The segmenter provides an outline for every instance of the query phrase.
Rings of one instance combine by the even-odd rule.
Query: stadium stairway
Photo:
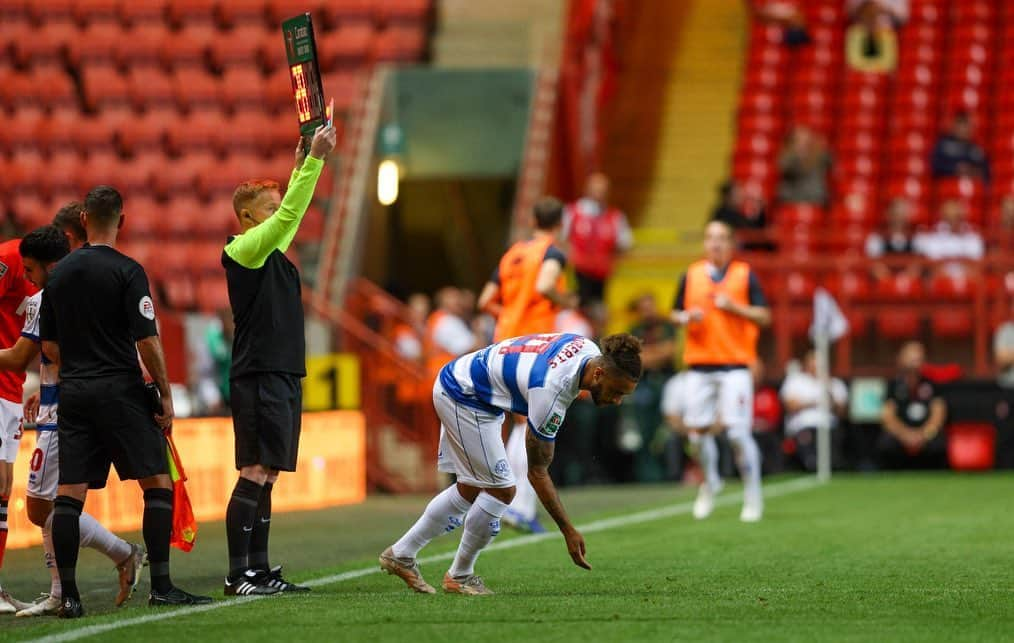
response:
[[[613,177],[615,202],[626,209],[635,230],[636,247],[621,262],[606,294],[612,330],[624,330],[628,323],[627,305],[638,293],[655,292],[664,308],[672,299],[677,274],[699,253],[700,228],[713,206],[717,187],[725,178],[734,136],[735,109],[740,83],[747,17],[743,3],[690,0],[686,2],[646,3],[631,14],[620,57],[623,63],[619,91],[608,124],[605,171]],[[653,116],[644,114],[657,92],[661,113]],[[624,94],[645,95],[645,100],[624,100]],[[657,127],[646,126],[654,117]]]
[[[507,3],[500,0],[445,0],[438,5],[437,31],[432,48],[434,65],[441,67],[496,68],[533,66],[539,62],[544,45],[557,39],[561,29],[565,2],[561,0],[513,0]]]

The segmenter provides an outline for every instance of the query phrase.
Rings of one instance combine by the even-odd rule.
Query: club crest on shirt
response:
[[[155,312],[152,300],[149,296],[144,296],[139,301],[139,313],[145,318],[149,320],[155,320]]]
[[[8,271],[8,267],[5,262],[0,261],[0,278],[1,278],[6,275]]]
[[[496,462],[494,467],[494,471],[495,475],[501,478],[507,478],[510,472],[510,467],[508,461],[505,459],[501,459]]]

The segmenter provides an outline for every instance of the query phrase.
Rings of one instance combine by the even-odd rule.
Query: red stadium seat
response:
[[[169,34],[162,42],[162,60],[164,65],[177,69],[191,67],[204,67],[211,42],[217,37],[218,33],[214,26],[209,24],[199,24],[188,26],[180,31]]]
[[[159,223],[165,215],[165,207],[150,196],[134,196],[124,202],[124,220],[123,233],[132,241],[152,241],[162,236],[159,229]]]
[[[84,98],[87,107],[92,110],[98,110],[115,105],[125,105],[129,103],[129,89],[126,81],[117,69],[109,63],[90,66],[85,66],[82,70],[82,81]]]
[[[193,310],[196,306],[196,288],[193,279],[188,275],[170,275],[161,281],[161,285],[164,291],[167,305],[173,310],[186,311]]]
[[[197,290],[197,305],[202,312],[211,313],[230,308],[227,285],[224,275],[220,277],[211,277],[203,279],[198,283]]]
[[[993,425],[986,423],[963,422],[952,424],[947,428],[948,454],[948,460],[952,469],[960,471],[978,471],[989,470],[994,467],[995,457],[996,430]]]
[[[862,273],[853,271],[848,272],[834,273],[829,277],[825,283],[826,288],[835,298],[856,301],[861,301],[867,299],[870,294],[870,286],[868,278]]]
[[[26,66],[44,63],[58,63],[62,62],[61,58],[69,43],[79,37],[79,30],[75,25],[69,22],[47,21],[40,21],[39,26],[17,35],[14,44],[14,60],[20,66]]]
[[[966,308],[951,308],[945,307],[934,311],[930,314],[930,332],[934,338],[947,339],[963,339],[971,336],[974,324],[972,312]]]
[[[17,110],[10,116],[5,118],[4,126],[0,128],[0,149],[34,148],[38,141],[37,137],[40,130],[46,129],[48,120],[42,110],[36,109],[22,109]]]
[[[167,14],[170,21],[178,25],[214,25],[216,17],[217,0],[169,0]]]
[[[337,68],[339,64],[344,65],[357,64],[366,59],[370,52],[375,34],[373,26],[368,23],[353,23],[340,26],[333,31],[324,35],[318,45],[319,59],[322,72],[326,73]]]
[[[123,122],[117,125],[117,139],[119,146],[123,153],[129,156],[140,150],[148,150],[159,149],[163,147],[168,124],[156,114],[146,114]]]
[[[125,1],[118,3],[120,17],[124,24],[135,26],[146,24],[163,23],[164,17],[166,0],[146,0],[143,2],[137,2]]]
[[[424,53],[426,42],[425,26],[420,25],[392,25],[377,34],[373,43],[372,58],[377,61],[410,61],[420,59]]]
[[[229,109],[235,109],[238,105],[249,104],[259,111],[261,102],[260,92],[262,92],[265,81],[258,68],[253,66],[245,66],[228,69],[223,76],[220,87],[220,99],[223,106]]]
[[[233,66],[246,67],[259,67],[264,56],[264,52],[273,45],[275,49],[281,49],[281,37],[275,29],[269,30],[265,29],[263,24],[244,24],[236,27],[230,31],[219,35],[210,43],[210,51],[213,63],[222,70]],[[248,91],[252,88],[247,86]]]
[[[218,275],[222,274],[222,269],[221,259],[226,239],[219,239],[196,242],[191,245],[191,273],[195,275]]]
[[[131,101],[135,108],[142,111],[153,108],[172,107],[176,106],[176,89],[172,81],[172,77],[165,73],[160,67],[147,65],[145,66],[131,66],[127,74],[127,83]]]
[[[94,22],[86,27],[75,39],[68,43],[67,52],[68,60],[73,67],[84,64],[109,63],[115,62],[119,42],[127,35],[120,24],[108,22]]]
[[[219,4],[219,13],[221,18],[227,25],[234,26],[241,24],[255,24],[262,28],[265,23],[268,2],[264,0],[229,0]]]
[[[886,339],[897,340],[906,340],[916,338],[920,335],[921,321],[919,314],[915,311],[889,308],[882,310],[875,315],[875,326],[878,334]]]
[[[954,274],[940,272],[930,278],[928,285],[928,292],[933,298],[951,300],[970,300],[975,293],[976,282],[966,277],[962,273]]]
[[[186,67],[177,69],[173,72],[173,81],[177,103],[189,109],[219,105],[221,88],[218,79],[202,69]]]
[[[126,162],[112,149],[96,151],[90,151],[86,162],[84,162],[77,175],[78,183],[78,190],[81,195],[85,194],[93,187],[97,185],[114,183],[120,175],[121,169]]]

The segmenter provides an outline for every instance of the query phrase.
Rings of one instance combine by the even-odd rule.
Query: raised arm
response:
[[[526,437],[526,445],[528,457],[528,478],[542,504],[558,526],[565,539],[569,553],[574,563],[582,568],[591,570],[591,566],[585,558],[586,549],[583,537],[572,525],[548,471],[555,452],[555,442],[538,438],[533,431],[529,430]]]
[[[285,195],[277,211],[260,224],[235,238],[226,246],[225,251],[233,260],[245,267],[253,269],[260,268],[275,249],[285,252],[294,237],[310,203],[326,157],[337,141],[334,127],[321,127],[316,131],[308,156],[294,172]]]

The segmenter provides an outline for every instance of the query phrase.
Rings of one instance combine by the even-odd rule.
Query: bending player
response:
[[[760,453],[752,435],[753,384],[750,366],[757,361],[756,345],[760,327],[770,324],[771,314],[755,274],[747,263],[733,259],[733,229],[726,223],[714,221],[707,225],[705,233],[705,259],[693,263],[681,278],[671,320],[686,327],[683,361],[686,365],[683,422],[690,431],[708,433],[720,417],[737,457],[737,463],[744,482],[744,502],[740,518],[745,522],[759,522],[763,513]],[[714,444],[712,440],[704,439],[700,453],[701,465],[708,474],[700,487],[693,514],[699,519],[707,517],[713,510],[714,496],[719,490],[717,483],[717,449],[707,446]]]
[[[17,617],[38,616],[56,613],[61,603],[61,585],[54,554],[52,536],[52,511],[57,492],[59,464],[57,425],[58,368],[42,355],[40,370],[41,389],[38,408],[26,403],[24,420],[36,423],[38,434],[36,448],[32,457],[26,494],[26,507],[29,520],[42,529],[44,554],[51,577],[51,589],[32,605],[17,612]],[[81,546],[95,549],[112,560],[118,572],[119,588],[115,603],[118,607],[131,597],[139,578],[139,572],[144,563],[144,552],[140,545],[133,545],[112,534],[88,513],[82,513],[80,519]],[[44,288],[50,271],[71,249],[63,232],[54,226],[44,226],[26,235],[19,246],[26,278],[38,288]],[[26,300],[24,325],[19,340],[11,347],[0,351],[0,372],[23,372],[41,353],[39,334],[39,314],[42,294],[41,290]],[[65,208],[76,208],[79,215],[82,206],[78,203],[70,203]]]
[[[455,475],[458,481],[431,500],[419,520],[395,543],[380,555],[380,568],[403,579],[410,588],[419,593],[436,592],[422,577],[416,559],[420,550],[434,538],[465,525],[454,561],[442,580],[445,592],[470,595],[493,594],[473,571],[477,557],[500,531],[500,522],[515,494],[515,476],[506,458],[501,432],[505,411],[527,416],[528,478],[547,512],[553,517],[565,539],[573,563],[589,570],[583,536],[572,526],[547,470],[554,456],[555,440],[571,402],[583,391],[588,391],[597,406],[618,404],[634,390],[641,376],[640,341],[627,334],[605,337],[601,350],[590,340],[575,334],[525,336],[504,341],[452,361],[441,370],[433,389],[433,400],[441,425],[438,469]]]
[[[498,318],[493,340],[499,342],[511,337],[555,332],[557,315],[568,302],[564,291],[562,273],[566,263],[565,255],[555,244],[562,226],[563,204],[555,198],[542,198],[534,207],[535,230],[532,239],[517,242],[504,254],[489,282],[485,285],[478,302],[478,307]],[[518,475],[516,496],[504,517],[504,522],[539,533],[546,531],[537,518],[536,495],[525,474],[527,470],[526,438],[527,428],[524,416],[513,415],[513,426],[506,448],[508,463]]]

